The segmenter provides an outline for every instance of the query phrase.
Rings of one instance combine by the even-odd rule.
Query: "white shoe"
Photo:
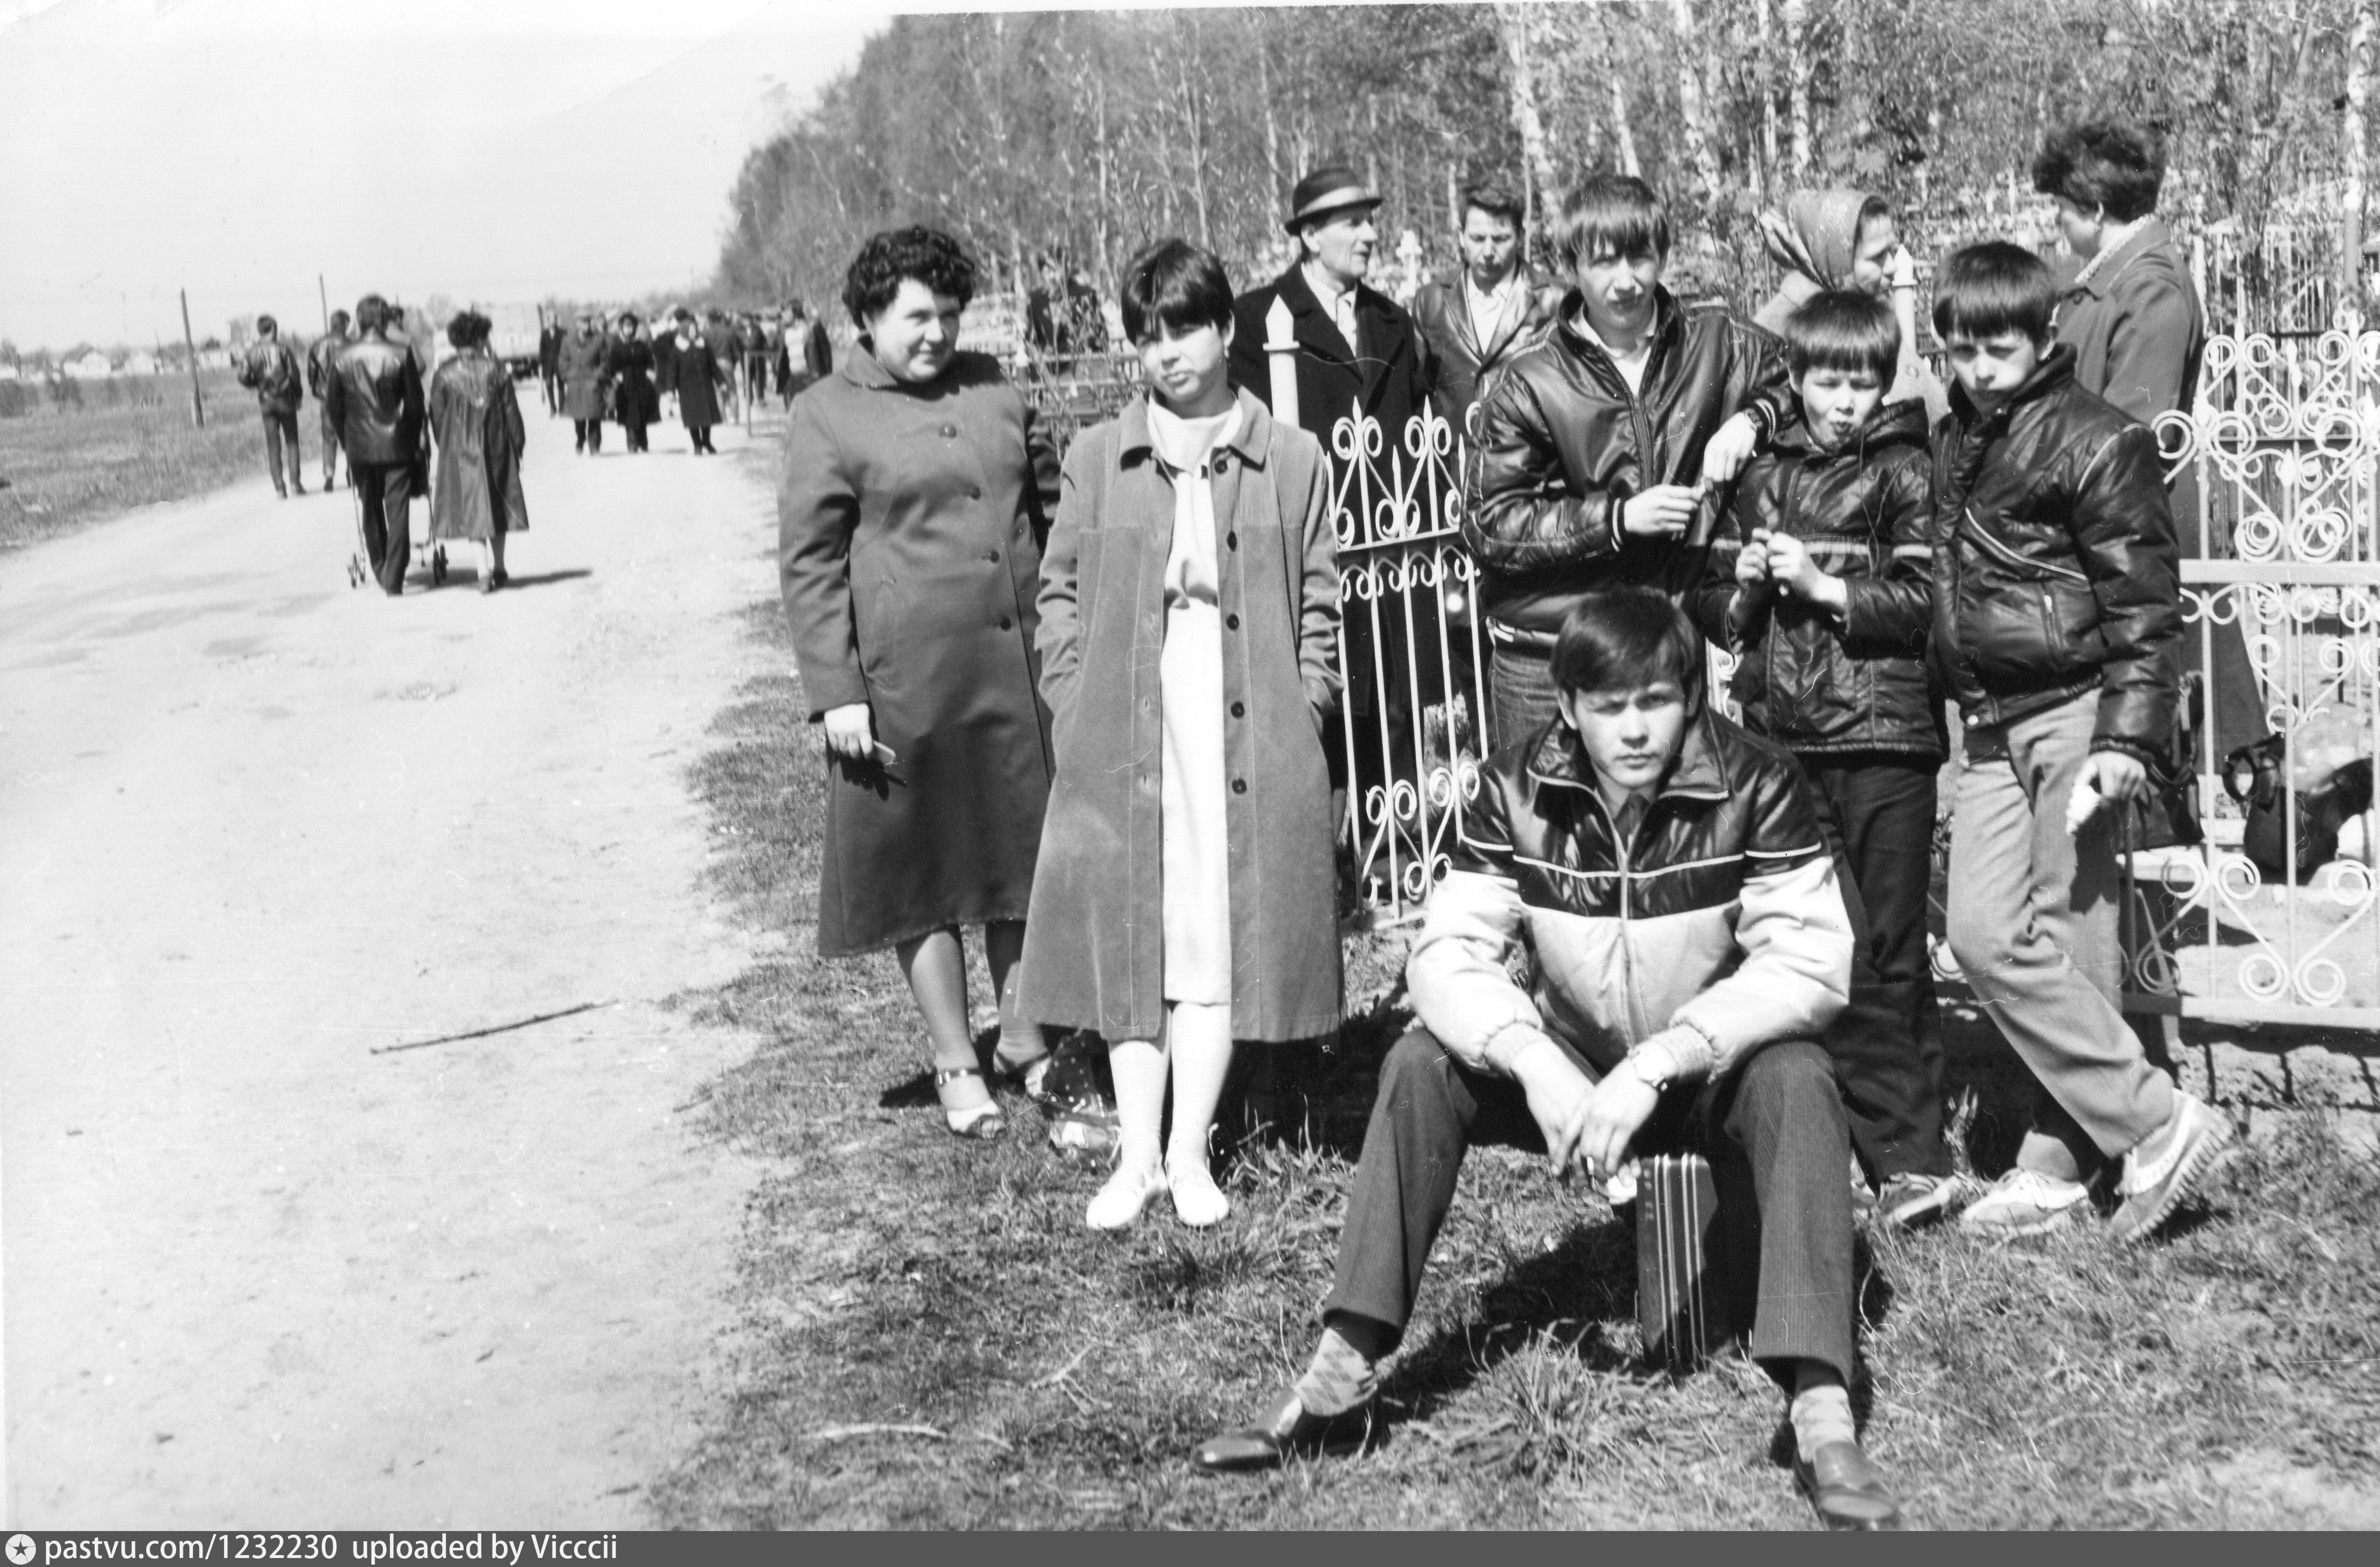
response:
[[[1176,1215],[1183,1223],[1195,1227],[1208,1227],[1222,1222],[1232,1212],[1229,1200],[1215,1184],[1206,1164],[1202,1163],[1175,1170],[1169,1168],[1166,1174]]]
[[[2041,1233],[2062,1225],[2079,1211],[2087,1211],[2089,1195],[2086,1186],[2029,1169],[2014,1168],[1996,1181],[1959,1216],[1961,1229],[1997,1236],[2019,1236]]]
[[[1096,1231],[1115,1231],[1128,1227],[1136,1221],[1149,1197],[1167,1182],[1162,1166],[1145,1170],[1127,1170],[1119,1166],[1090,1201],[1086,1215],[1087,1225]]]

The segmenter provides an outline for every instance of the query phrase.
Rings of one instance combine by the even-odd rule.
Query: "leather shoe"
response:
[[[1822,1443],[1808,1461],[1797,1457],[1794,1466],[1796,1483],[1828,1529],[1838,1531],[1880,1531],[1900,1529],[1901,1519],[1899,1506],[1883,1478],[1856,1441],[1839,1440]]]
[[[1329,1416],[1307,1414],[1293,1389],[1257,1426],[1208,1438],[1194,1451],[1193,1464],[1205,1473],[1233,1473],[1276,1468],[1289,1456],[1350,1452],[1360,1449],[1369,1438],[1373,1422],[1369,1404]]]

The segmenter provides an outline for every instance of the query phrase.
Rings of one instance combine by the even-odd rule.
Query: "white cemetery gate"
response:
[[[2168,456],[2196,481],[2176,485],[2177,526],[2192,559],[2182,561],[2185,629],[2212,681],[2221,678],[2212,645],[2217,626],[2241,628],[2267,720],[2285,746],[2281,778],[2310,782],[2343,757],[2372,757],[2380,722],[2380,332],[2333,331],[2211,338],[2193,409],[2161,417],[2157,431]],[[2367,812],[2361,820],[2362,858],[2332,858],[2300,886],[2261,869],[2241,847],[2242,816],[2216,781],[2222,765],[2210,724],[2203,726],[2195,761],[2208,844],[2133,857],[2126,1007],[2139,1013],[2380,1029],[2380,931]],[[2282,790],[2287,866],[2316,827]]]

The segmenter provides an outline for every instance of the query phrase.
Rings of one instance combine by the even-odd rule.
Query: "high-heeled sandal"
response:
[[[960,1110],[952,1108],[945,1100],[941,1106],[947,1128],[953,1136],[972,1140],[992,1140],[1001,1137],[1006,1130],[1004,1117],[997,1101],[990,1097],[987,1084],[987,1098],[981,1104]],[[939,1100],[945,1086],[963,1078],[975,1078],[980,1080],[983,1075],[977,1067],[935,1068],[931,1076]]]

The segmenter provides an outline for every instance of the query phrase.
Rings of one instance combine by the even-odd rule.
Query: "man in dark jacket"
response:
[[[1230,358],[1232,380],[1272,406],[1272,384],[1266,348],[1269,314],[1277,299],[1290,307],[1296,355],[1297,421],[1336,456],[1330,432],[1355,409],[1380,425],[1383,453],[1399,449],[1408,421],[1428,407],[1434,375],[1429,348],[1404,310],[1364,281],[1378,240],[1373,214],[1380,199],[1350,168],[1333,165],[1312,173],[1295,186],[1287,228],[1297,239],[1300,259],[1276,279],[1238,297]]]
[[[248,347],[237,374],[238,384],[256,392],[263,427],[268,472],[278,496],[285,500],[292,489],[305,495],[300,470],[300,450],[296,414],[304,393],[303,373],[297,353],[278,336],[276,319],[269,314],[257,318],[257,340]],[[285,448],[287,483],[283,478]]]
[[[425,402],[420,363],[408,344],[393,337],[390,307],[381,296],[370,294],[359,300],[355,316],[362,336],[339,356],[326,395],[362,511],[362,530],[370,570],[388,597],[401,596],[410,558],[409,512],[412,470],[421,455]]]
[[[1714,303],[1683,306],[1659,283],[1671,236],[1665,207],[1647,186],[1632,176],[1590,177],[1566,198],[1554,242],[1559,264],[1574,277],[1554,329],[1513,360],[1475,406],[1465,477],[1464,536],[1486,573],[1480,599],[1490,639],[1494,730],[1498,744],[1512,743],[1550,718],[1555,702],[1546,662],[1565,614],[1585,590],[1622,582],[1655,586],[1677,600],[1695,583],[1728,485],[1779,422],[1791,395],[1780,344]]]
[[[1414,299],[1413,317],[1430,346],[1436,366],[1436,397],[1442,415],[1462,427],[1482,383],[1518,353],[1531,346],[1556,319],[1563,292],[1527,265],[1524,206],[1519,197],[1501,184],[1486,183],[1465,190],[1460,239],[1464,263],[1423,285]]]
[[[542,322],[540,332],[539,354],[539,372],[550,416],[561,412],[561,351],[567,337],[558,314],[541,311]]]
[[[328,402],[328,384],[334,375],[336,359],[348,343],[349,314],[343,309],[331,312],[328,331],[310,347],[307,361],[307,385],[318,401],[322,468],[322,489],[333,489],[339,447],[339,433]]]
[[[2087,1211],[2092,1181],[2120,1158],[2113,1236],[2137,1242],[2161,1227],[2229,1138],[2224,1119],[2154,1067],[2120,1010],[2119,817],[2148,794],[2150,770],[2164,760],[2176,716],[2182,617],[2175,543],[2155,439],[2146,428],[2075,383],[2073,350],[2050,337],[2056,286],[2038,257],[1996,242],[1955,252],[1937,273],[1935,318],[1958,382],[1934,440],[1934,663],[1957,702],[1965,729],[1949,874],[1948,940],[1964,977],[2043,1091],[2013,1168],[1961,1216],[1966,1227],[2007,1236],[2053,1227]]]
[[[2048,138],[2033,163],[2034,185],[2057,201],[2060,232],[2080,265],[2063,290],[2056,319],[2058,340],[2074,348],[2076,383],[2153,429],[2161,415],[2190,409],[2197,388],[2205,339],[2204,317],[2189,266],[2168,227],[2154,213],[2165,171],[2164,152],[2155,135],[2126,121],[2100,120],[2060,127]],[[2241,616],[2230,615],[2210,625],[2214,671],[2208,713],[2217,758],[2269,735],[2264,695],[2245,645]],[[2230,554],[2228,524],[2203,518],[2195,465],[2184,464],[2168,476],[2168,493],[2182,559]],[[2196,634],[2184,637],[2184,669],[2199,668],[2201,642]]]

